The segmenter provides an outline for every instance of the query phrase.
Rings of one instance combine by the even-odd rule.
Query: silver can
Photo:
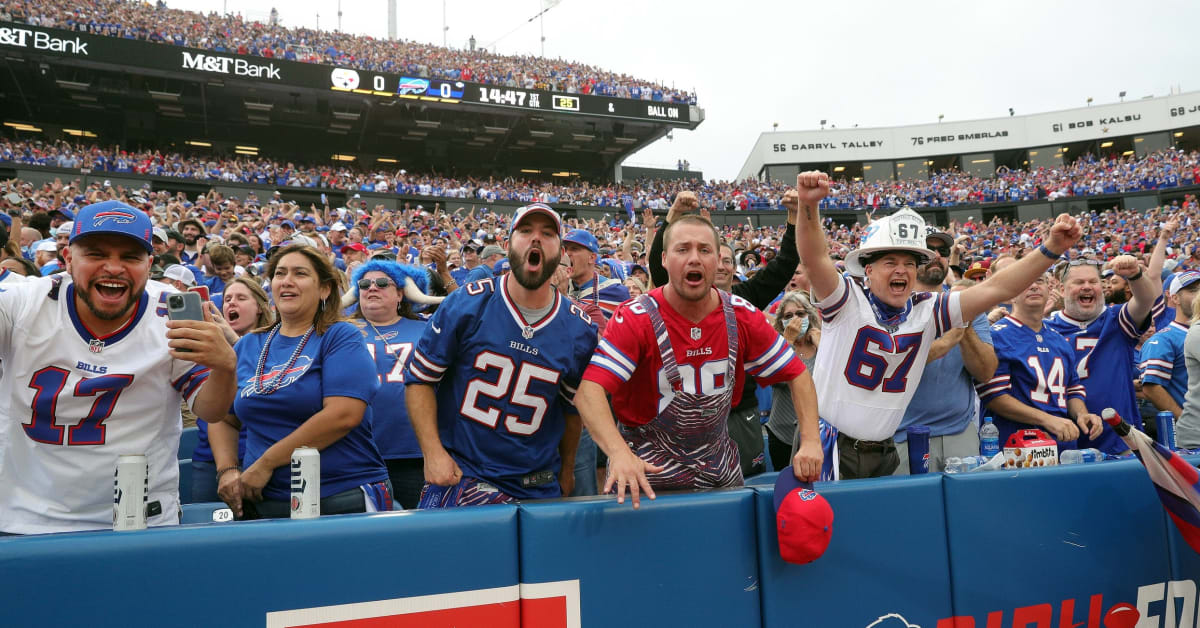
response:
[[[146,512],[148,497],[148,463],[145,454],[119,455],[114,474],[113,529],[119,531],[142,530],[147,528]]]
[[[320,517],[320,454],[317,449],[309,447],[301,447],[294,450],[291,459],[291,484],[290,515],[292,519],[308,519]]]

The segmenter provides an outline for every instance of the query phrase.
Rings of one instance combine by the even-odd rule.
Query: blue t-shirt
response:
[[[373,436],[384,460],[421,458],[422,454],[413,429],[408,417],[405,398],[405,372],[413,349],[427,325],[426,321],[402,318],[392,325],[372,325],[363,320],[357,320],[356,324],[367,338],[367,347],[374,360],[380,387],[371,404]]]
[[[1086,391],[1079,378],[1075,360],[1075,354],[1067,340],[1046,324],[1037,332],[1010,316],[1006,316],[991,327],[992,339],[998,362],[993,378],[975,387],[984,405],[1002,395],[1010,395],[1023,404],[1055,416],[1069,419],[1068,398],[1087,399]],[[1036,426],[1012,420],[993,412],[994,423],[998,429],[1002,446],[1014,432]],[[1077,441],[1059,442],[1060,449],[1074,449]]]
[[[1135,348],[1141,334],[1146,330],[1151,318],[1163,309],[1163,300],[1160,296],[1153,305],[1146,321],[1133,321],[1128,312],[1128,304],[1107,306],[1097,318],[1085,323],[1068,317],[1063,311],[1057,311],[1044,321],[1047,326],[1059,332],[1067,341],[1075,353],[1079,379],[1086,389],[1089,411],[1099,415],[1106,408],[1112,408],[1132,426],[1141,429],[1142,425],[1133,382],[1137,374]],[[1094,441],[1082,434],[1079,440],[1080,448],[1094,447],[1108,453],[1116,454],[1130,449],[1108,425],[1104,423],[1102,435]]]
[[[526,321],[507,293],[505,276],[468,284],[453,292],[435,312],[413,352],[405,378],[407,384],[437,385],[438,424],[441,441],[467,477],[484,480],[517,499],[559,497],[560,489],[555,481],[532,487],[523,486],[522,478],[537,471],[553,471],[556,477],[561,463],[557,449],[565,428],[564,409],[568,408],[598,341],[596,325],[566,297],[558,294],[549,313],[539,321]]]
[[[960,433],[976,420],[975,392],[971,375],[965,369],[960,346],[956,345],[941,358],[927,363],[919,385],[910,401],[895,438],[896,442],[904,442],[907,437],[906,428],[912,425],[930,426],[930,436],[940,436]],[[972,321],[972,328],[982,342],[992,345],[991,329],[986,314],[981,314]]]
[[[321,451],[321,497],[327,497],[364,484],[388,480],[387,469],[372,437],[370,404],[379,388],[375,367],[362,336],[352,324],[338,321],[321,335],[313,333],[290,369],[283,371],[302,338],[276,334],[270,345],[262,375],[263,383],[279,381],[282,387],[270,396],[254,392],[256,370],[262,348],[270,332],[246,334],[236,345],[239,391],[232,411],[246,427],[247,437],[244,464],[250,467],[268,448],[290,434],[311,417],[322,410],[324,398],[335,396],[355,398],[368,403],[362,422],[342,438]],[[290,468],[286,464],[276,468],[263,493],[267,499],[284,500],[290,499]]]
[[[1140,356],[1140,366],[1143,384],[1153,384],[1163,386],[1181,409],[1184,404],[1184,399],[1188,386],[1188,374],[1185,362],[1184,348],[1188,327],[1173,320],[1166,328],[1158,332],[1142,346]]]

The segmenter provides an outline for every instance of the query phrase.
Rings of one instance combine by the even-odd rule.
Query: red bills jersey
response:
[[[670,403],[674,396],[667,379],[649,315],[634,300],[623,304],[615,311],[582,379],[599,383],[612,397],[612,405],[617,419],[628,425],[641,425],[649,422]],[[670,307],[660,288],[648,293],[656,301],[667,329],[685,391],[697,394],[720,394],[732,383],[727,381],[728,338],[723,311],[719,306],[696,325]],[[740,350],[737,356],[734,403],[736,407],[746,372],[757,378],[760,384],[767,385],[791,380],[804,372],[804,366],[784,340],[767,321],[763,314],[742,298],[732,295]]]

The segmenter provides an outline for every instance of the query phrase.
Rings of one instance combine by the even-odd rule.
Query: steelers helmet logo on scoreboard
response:
[[[331,83],[334,88],[350,90],[356,89],[360,84],[360,76],[356,70],[344,68],[335,68],[331,73]]]

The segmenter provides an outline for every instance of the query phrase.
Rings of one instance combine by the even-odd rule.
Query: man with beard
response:
[[[1174,319],[1142,346],[1140,354],[1140,367],[1142,371],[1142,391],[1158,411],[1170,411],[1177,420],[1181,415],[1188,387],[1188,374],[1185,362],[1184,345],[1194,313],[1194,300],[1200,289],[1200,271],[1186,271],[1173,278],[1169,288],[1169,299],[1176,310]]]
[[[1142,423],[1137,407],[1134,381],[1137,375],[1135,348],[1141,336],[1164,307],[1158,273],[1148,271],[1131,255],[1120,255],[1109,262],[1114,273],[1128,281],[1132,292],[1131,300],[1121,305],[1106,306],[1101,283],[1101,269],[1098,262],[1085,259],[1072,260],[1058,269],[1058,278],[1062,282],[1063,308],[1048,317],[1046,325],[1063,335],[1074,351],[1079,378],[1086,390],[1089,406],[1096,408],[1111,408],[1140,430]],[[1081,434],[1079,448],[1094,447],[1110,454],[1122,454],[1129,448],[1106,423],[1098,439]],[[1161,268],[1165,243],[1161,238],[1152,257],[1152,267]]]
[[[1106,303],[1110,305],[1118,305],[1126,303],[1130,300],[1129,285],[1125,278],[1115,274],[1115,272],[1110,268],[1102,271],[1101,275],[1103,282],[1103,292]]]
[[[515,212],[509,239],[508,257],[512,273],[464,285],[442,302],[413,351],[405,377],[407,410],[424,458],[425,483],[419,508],[438,508],[512,502],[517,500],[557,497],[571,493],[575,452],[580,433],[580,421],[570,403],[597,342],[596,326],[549,282],[561,259],[561,218],[548,206],[536,202]]]
[[[178,524],[179,502],[177,453],[181,430],[180,403],[164,403],[164,399],[182,397],[202,420],[223,421],[236,393],[235,354],[213,321],[166,321],[166,297],[174,291],[161,284],[149,284],[152,223],[144,213],[117,201],[104,201],[80,209],[64,255],[69,274],[20,283],[0,293],[0,357],[5,365],[0,387],[8,396],[2,403],[9,411],[0,458],[0,532],[18,534],[105,529],[112,527],[112,478],[119,454],[145,453],[149,467],[148,522],[150,526]]]
[[[197,219],[186,219],[179,222],[178,229],[183,237],[184,245],[178,256],[184,264],[198,265],[197,261],[203,250],[203,241],[205,233],[204,227]]]
[[[989,321],[986,314],[979,314],[968,327],[955,327],[932,343],[924,373],[894,437],[900,463],[894,473],[898,475],[908,474],[910,468],[902,462],[907,459],[907,428],[914,425],[928,426],[930,430],[929,457],[929,471],[942,472],[946,457],[970,456],[979,454],[977,398],[972,380],[985,382],[992,378],[997,365],[997,358],[992,345]],[[928,228],[925,246],[934,253],[934,258],[917,269],[915,292],[941,293],[945,290],[944,283],[949,269],[947,259],[954,241],[949,234]]]
[[[615,485],[619,503],[628,489],[637,508],[641,491],[653,498],[655,489],[689,489],[737,486],[744,484],[738,452],[726,426],[730,411],[747,375],[756,377],[764,385],[787,382],[796,411],[802,446],[793,460],[793,471],[801,480],[817,480],[823,459],[817,432],[816,399],[810,374],[788,345],[768,323],[762,313],[744,299],[713,288],[720,254],[719,235],[709,220],[692,214],[678,218],[665,228],[663,262],[669,276],[669,283],[617,308],[579,388],[578,405],[587,427],[609,458],[604,493]],[[604,396],[612,395],[612,406],[622,428],[618,431]]]

